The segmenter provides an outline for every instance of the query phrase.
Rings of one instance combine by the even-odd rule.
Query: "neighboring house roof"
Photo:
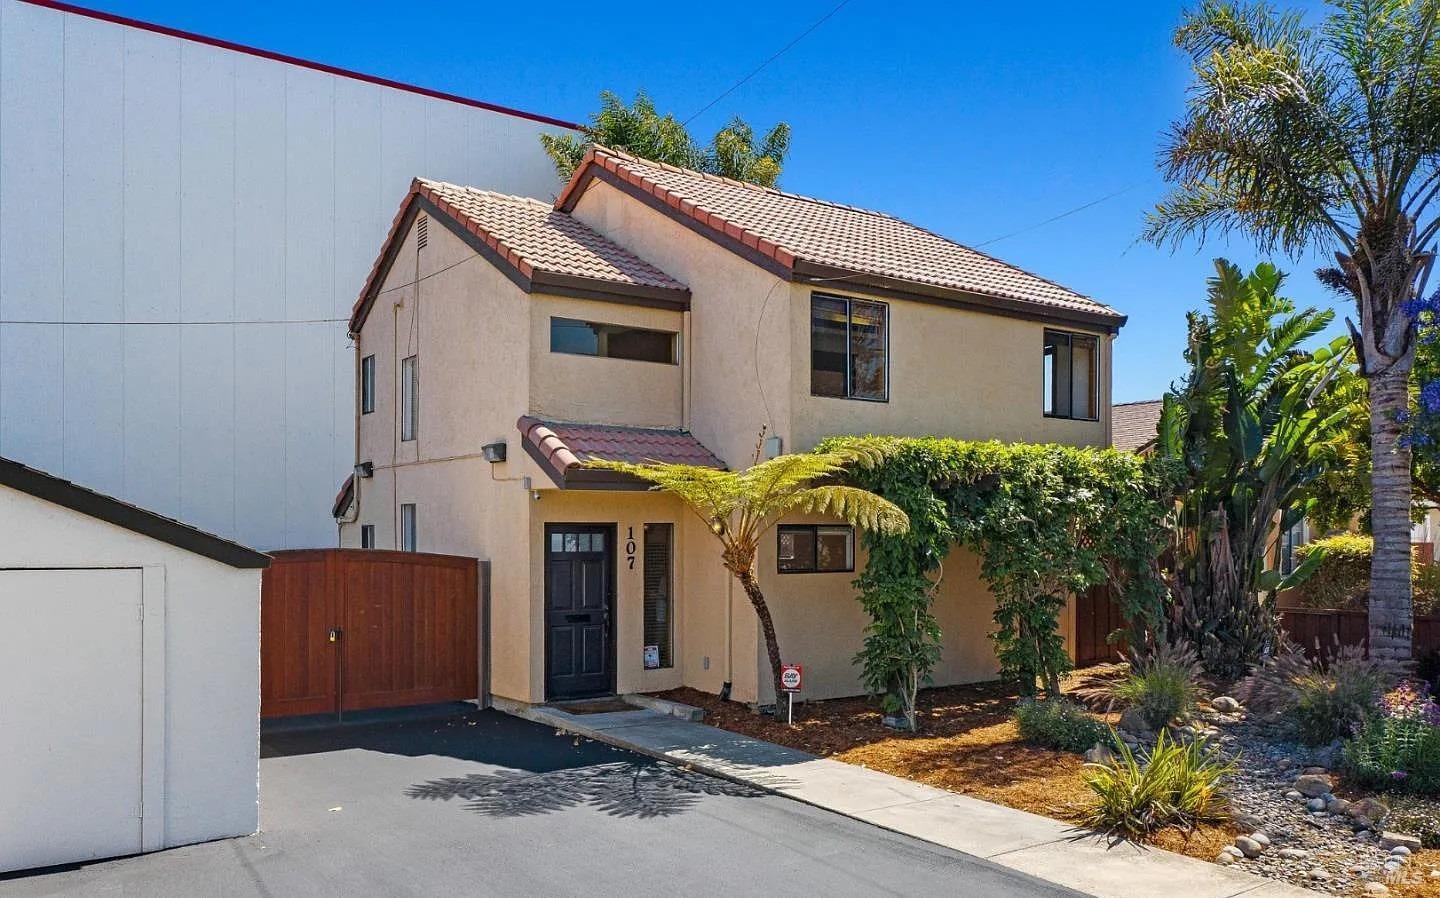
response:
[[[266,568],[270,563],[270,556],[172,519],[78,485],[72,482],[27,466],[14,460],[0,458],[0,485],[10,488],[237,568]]]
[[[1152,448],[1157,439],[1159,422],[1163,404],[1162,400],[1148,400],[1126,403],[1119,403],[1112,406],[1112,444],[1114,448],[1126,451],[1144,452]]]
[[[582,126],[569,121],[444,92],[237,43],[53,0],[18,0],[30,5],[97,20],[300,67],[393,89],[573,130],[580,130]]]
[[[546,202],[437,181],[420,178],[414,179],[354,308],[349,325],[351,333],[358,333],[414,217],[422,211],[441,221],[525,291],[615,300],[679,309],[688,308],[690,289],[654,266]]]
[[[524,415],[517,422],[526,451],[562,489],[648,489],[650,484],[613,471],[585,468],[582,463],[591,459],[599,459],[640,463],[653,462],[688,464],[724,469],[725,464],[686,430],[646,428],[613,425],[547,421]]]
[[[967,304],[988,310],[1075,321],[1114,330],[1124,324],[1126,316],[1086,296],[890,215],[812,198],[646,160],[602,147],[592,147],[556,202],[556,208],[569,213],[593,179],[599,178],[732,250],[790,280],[845,283]]]
[[[332,504],[332,518],[340,518],[347,514],[354,502],[355,490],[355,475],[352,473],[345,478]]]

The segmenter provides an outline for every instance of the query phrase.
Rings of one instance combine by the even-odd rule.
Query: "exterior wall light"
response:
[[[373,462],[365,461],[355,465],[353,470],[356,477],[361,478],[369,478],[373,477],[374,467]]]
[[[493,464],[506,461],[507,455],[507,448],[505,442],[501,441],[484,445],[481,449],[483,458],[488,462]]]

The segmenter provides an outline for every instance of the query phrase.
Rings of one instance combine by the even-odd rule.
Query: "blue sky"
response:
[[[793,125],[793,150],[781,183],[785,189],[889,212],[1013,262],[1117,307],[1131,317],[1116,345],[1115,401],[1155,398],[1181,373],[1185,310],[1200,306],[1212,258],[1222,254],[1247,267],[1261,259],[1244,238],[1218,239],[1173,253],[1136,242],[1146,209],[1165,192],[1154,165],[1161,133],[1182,108],[1188,69],[1169,39],[1185,4],[1163,0],[1093,4],[1045,0],[1017,3],[850,0],[847,7],[691,125],[705,136],[739,113],[760,130],[781,119]],[[79,0],[94,8],[550,115],[580,121],[594,109],[598,90],[648,91],[661,109],[687,118],[834,7],[838,0],[793,0],[773,4],[597,3],[483,3],[435,0],[422,4],[294,0],[286,3],[202,4],[177,0]],[[1313,277],[1320,257],[1276,261],[1292,273],[1288,293],[1302,305],[1333,305]],[[1067,218],[996,241],[1070,209],[1122,190],[1122,194]],[[1315,10],[1315,0],[1297,0],[1292,4]]]

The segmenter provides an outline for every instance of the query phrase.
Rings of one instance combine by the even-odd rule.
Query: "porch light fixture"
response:
[[[356,477],[361,478],[368,478],[373,477],[374,466],[373,462],[365,461],[355,465],[353,470]]]
[[[500,441],[484,445],[481,448],[482,455],[486,461],[492,464],[498,463],[506,461],[507,455],[506,442]]]

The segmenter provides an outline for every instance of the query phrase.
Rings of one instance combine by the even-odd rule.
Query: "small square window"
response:
[[[831,572],[852,572],[854,568],[854,541],[853,528],[848,526],[810,525],[781,525],[777,530],[777,570],[782,573]]]
[[[366,524],[361,526],[360,535],[360,547],[363,549],[371,549],[375,548],[375,527],[371,524]]]

